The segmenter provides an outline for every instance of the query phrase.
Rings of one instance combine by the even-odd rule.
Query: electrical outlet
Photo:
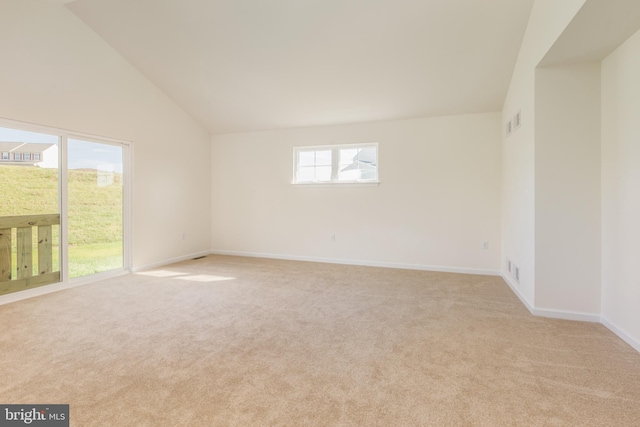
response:
[[[507,269],[510,274],[512,271],[512,265],[511,260],[507,259],[506,261],[507,265]]]
[[[335,232],[333,235],[332,233],[330,237],[332,242],[335,243],[336,239],[336,237]]]
[[[489,243],[488,241],[484,241],[482,244],[482,250],[488,250],[489,248]]]
[[[515,129],[519,129],[521,125],[521,113],[519,110],[515,116],[514,115],[513,122],[513,128]]]
[[[515,279],[519,284],[519,269],[516,265],[515,270]]]

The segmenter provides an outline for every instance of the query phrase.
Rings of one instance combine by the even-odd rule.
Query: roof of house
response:
[[[12,142],[0,141],[0,152],[28,153],[41,153],[57,144],[47,143],[18,142]]]

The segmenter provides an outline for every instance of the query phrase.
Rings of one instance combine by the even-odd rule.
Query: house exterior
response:
[[[0,142],[0,165],[5,164],[16,165],[35,166],[45,168],[58,168],[58,148],[57,144],[49,144],[25,142]]]

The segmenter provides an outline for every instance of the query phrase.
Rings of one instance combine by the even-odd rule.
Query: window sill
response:
[[[341,182],[311,183],[291,183],[292,186],[299,187],[375,187],[380,185],[382,181],[369,181],[367,182]]]

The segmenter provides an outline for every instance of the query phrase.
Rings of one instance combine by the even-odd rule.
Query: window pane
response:
[[[375,147],[367,147],[359,150],[358,156],[358,160],[363,163],[371,165],[377,165],[377,151]]]
[[[376,180],[377,178],[377,172],[374,170],[361,170],[360,173],[361,174],[360,178],[363,180]]]
[[[356,159],[357,154],[359,150],[350,148],[351,149],[340,149],[339,158],[340,156],[340,166],[344,166],[352,164]]]
[[[120,146],[68,139],[68,231],[69,277],[73,278],[123,267],[123,150]]]
[[[322,182],[331,181],[332,167],[332,150],[306,150],[297,152],[297,161],[296,182]]]
[[[351,169],[353,170],[349,170],[341,171],[339,173],[339,180],[342,181],[357,181],[359,178],[360,174],[359,170],[355,170]]]
[[[311,182],[314,180],[315,174],[315,167],[311,166],[313,167],[301,167],[298,169],[297,176],[297,181],[300,182]]]
[[[377,180],[377,151],[375,146],[369,147],[340,149],[340,163],[338,177],[338,181],[354,181]]]
[[[298,165],[301,166],[311,166],[315,165],[315,151],[299,151],[298,154]]]
[[[331,150],[324,150],[320,151],[316,151],[316,165],[321,166],[331,166],[332,162],[332,155]]]
[[[332,170],[331,166],[320,166],[316,168],[316,180],[319,181],[331,181],[331,174]]]
[[[2,155],[0,162],[0,217],[9,216],[40,215],[56,215],[60,214],[59,203],[59,179],[58,158],[59,138],[54,135],[45,134],[0,127],[0,151]],[[52,225],[51,230],[51,272],[60,271],[59,256],[59,237],[60,229],[59,225]],[[31,256],[32,275],[39,275],[38,227],[31,227],[31,233],[32,237]],[[18,278],[17,253],[17,230],[12,231],[11,259],[12,278]],[[22,159],[22,154],[29,154],[36,152],[41,153],[45,161],[39,162],[17,164],[14,159]],[[23,275],[26,270],[20,271]]]

